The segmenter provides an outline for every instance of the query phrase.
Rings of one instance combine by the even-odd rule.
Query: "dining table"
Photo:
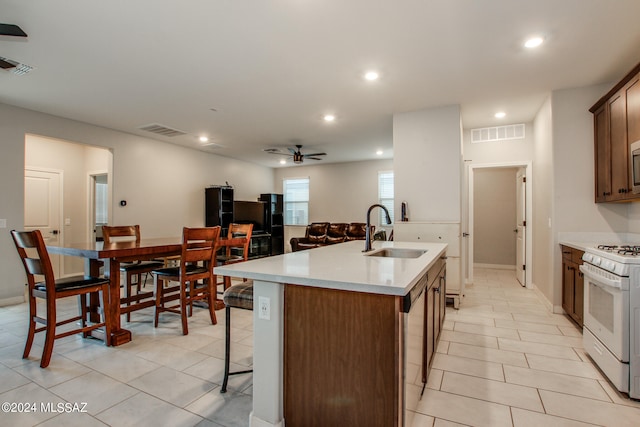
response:
[[[107,244],[101,241],[93,241],[56,245],[47,245],[47,250],[51,253],[67,256],[82,257],[85,261],[84,268],[85,274],[96,277],[100,275],[100,268],[104,265],[105,273],[110,278],[109,296],[103,296],[104,311],[111,321],[111,345],[118,346],[131,341],[132,336],[130,331],[122,327],[121,320],[121,314],[156,305],[151,291],[134,296],[127,301],[122,301],[120,289],[120,267],[123,262],[131,262],[172,257],[181,254],[182,244],[182,237],[167,237],[165,238],[146,238],[139,241],[118,241]],[[217,245],[217,250],[229,246],[240,246],[246,243],[246,237],[219,238]],[[93,322],[98,320],[98,301],[94,298],[90,311]],[[224,303],[216,297],[216,310],[224,308]],[[96,329],[94,336],[104,340],[103,332]],[[128,306],[122,306],[123,302],[134,303]]]

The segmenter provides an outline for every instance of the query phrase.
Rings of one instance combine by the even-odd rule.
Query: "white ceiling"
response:
[[[327,151],[325,163],[379,158],[374,151],[384,149],[383,158],[392,158],[392,114],[451,104],[460,104],[464,128],[531,121],[551,90],[617,81],[640,60],[640,0],[134,0],[0,0],[0,22],[17,24],[30,35],[26,40],[0,36],[0,55],[35,67],[24,77],[0,69],[0,102],[195,148],[201,148],[197,137],[204,133],[222,148],[203,148],[219,154],[278,168],[281,156],[264,153],[265,148],[303,144],[303,151]],[[154,122],[187,132],[187,136],[161,137],[137,128]],[[522,43],[529,35],[543,35],[546,44],[534,51],[523,48]],[[369,69],[377,69],[382,77],[375,83],[363,81],[362,74]],[[338,118],[328,125],[321,118],[330,111]],[[498,110],[507,111],[507,117],[499,121],[492,116]]]

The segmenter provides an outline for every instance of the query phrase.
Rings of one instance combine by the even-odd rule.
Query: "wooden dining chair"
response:
[[[236,263],[246,261],[248,260],[250,243],[253,229],[253,224],[242,224],[232,223],[229,225],[227,237],[228,239],[241,237],[245,238],[242,244],[236,245],[226,245],[224,253],[217,255],[216,258],[217,265],[223,265]],[[224,284],[224,289],[228,289],[231,285],[231,277],[224,276],[223,282],[215,284],[217,285]]]
[[[179,267],[167,267],[153,270],[155,302],[154,327],[158,327],[159,314],[166,311],[181,314],[183,336],[188,334],[187,315],[187,309],[189,309],[188,315],[192,315],[193,301],[206,300],[212,324],[216,324],[215,304],[216,300],[215,278],[213,271],[221,226],[201,228],[183,228],[183,238]],[[178,282],[177,286],[168,284],[165,288],[164,282]]]
[[[108,301],[109,279],[81,275],[55,279],[53,270],[43,237],[39,230],[18,232],[12,229],[11,234],[24,267],[27,278],[29,311],[29,328],[23,358],[28,358],[36,332],[46,331],[45,341],[40,365],[43,369],[49,365],[55,340],[61,338],[82,332],[86,336],[90,331],[104,327],[106,345],[110,345],[111,323],[107,314],[106,301]],[[80,315],[58,321],[57,316],[57,300],[64,297],[78,296],[80,303]],[[88,309],[86,296],[91,293],[100,293],[100,313],[104,319],[101,323],[87,324]],[[56,334],[56,327],[80,321],[80,327]],[[46,317],[39,316],[37,312],[37,298],[43,299],[46,303]],[[36,324],[44,324],[39,328]]]
[[[120,302],[130,306],[131,302],[137,302],[137,299],[132,294],[133,279],[136,278],[136,294],[140,293],[142,284],[146,282],[146,275],[150,274],[153,270],[164,266],[164,262],[154,261],[137,261],[133,262],[121,263],[120,271],[125,273],[124,290],[124,299]],[[108,245],[115,241],[134,241],[139,244],[141,238],[140,225],[122,226],[102,226],[102,227],[104,244]],[[126,319],[129,323],[131,314],[127,311]],[[141,280],[145,274],[145,281]]]

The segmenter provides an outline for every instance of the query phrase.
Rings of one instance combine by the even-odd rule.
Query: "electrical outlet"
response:
[[[270,298],[266,297],[260,296],[258,301],[259,319],[270,320]]]

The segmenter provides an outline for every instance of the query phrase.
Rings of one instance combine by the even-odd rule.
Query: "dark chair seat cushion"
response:
[[[72,289],[76,289],[109,283],[109,279],[97,277],[85,276],[79,275],[77,276],[68,277],[57,279],[55,281],[55,287],[56,291],[68,290]],[[44,282],[40,282],[35,284],[35,289],[41,291],[46,291],[46,286]]]
[[[129,263],[121,265],[120,270],[124,272],[128,272],[143,271],[152,269],[161,268],[164,266],[164,263],[155,261],[143,261],[139,263]]]
[[[243,261],[244,260],[243,256],[237,255],[232,255],[228,256],[224,255],[218,255],[216,258],[217,262],[222,263]]]
[[[165,268],[156,269],[151,272],[159,276],[170,276],[175,277],[179,276],[180,272],[180,267],[169,267]],[[187,275],[192,274],[206,273],[208,270],[204,267],[193,265],[186,265],[186,271]]]
[[[224,291],[223,298],[224,304],[229,307],[240,308],[249,310],[253,310],[253,281],[248,281],[235,285],[231,286]]]

